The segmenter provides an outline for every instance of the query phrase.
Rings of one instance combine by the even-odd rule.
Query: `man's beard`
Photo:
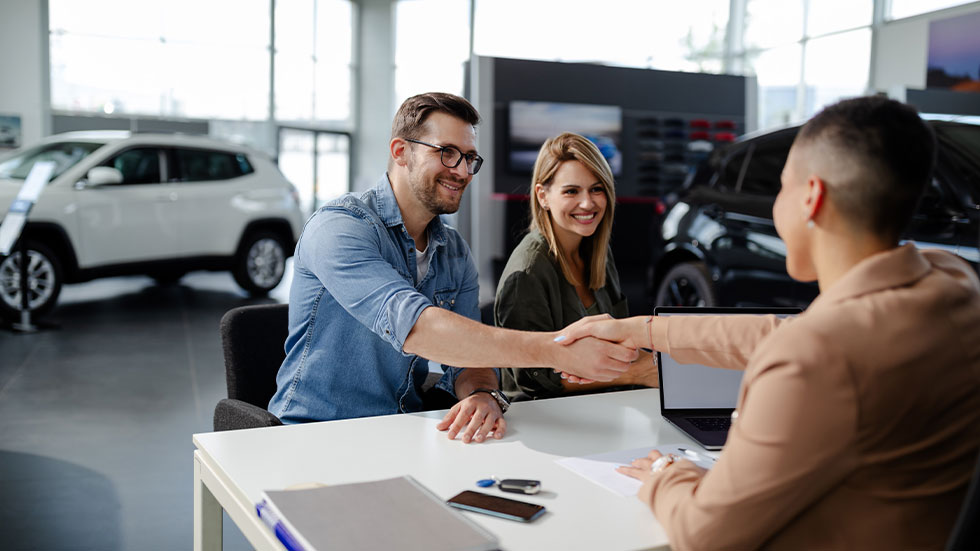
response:
[[[429,179],[419,170],[413,170],[413,166],[409,166],[409,181],[410,187],[417,200],[434,215],[452,214],[458,211],[463,192],[465,191],[466,183],[451,175],[441,176],[437,175]],[[441,200],[439,196],[440,185],[438,179],[444,180],[461,188],[459,200],[454,201],[451,199]]]

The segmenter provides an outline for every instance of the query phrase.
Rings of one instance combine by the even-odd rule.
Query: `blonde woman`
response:
[[[545,141],[535,162],[530,190],[531,221],[528,233],[510,256],[497,288],[494,312],[496,326],[529,331],[557,331],[587,315],[608,314],[619,319],[629,315],[609,245],[612,227],[615,199],[614,181],[610,167],[595,145],[587,139],[574,133],[565,133]],[[569,383],[553,370],[546,368],[511,369],[502,373],[504,391],[513,398],[540,398],[557,396],[569,392],[579,392],[633,385],[657,386],[657,372],[647,356],[635,362],[627,372],[611,382],[585,384]]]

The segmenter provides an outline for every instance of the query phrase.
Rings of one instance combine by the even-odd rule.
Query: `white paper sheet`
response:
[[[651,449],[656,449],[665,455],[671,453],[689,460],[706,469],[710,469],[717,457],[717,453],[707,452],[686,444],[639,448],[605,453],[582,457],[569,457],[557,459],[557,463],[616,494],[624,497],[635,496],[641,485],[639,481],[619,473],[615,469],[620,466],[629,465],[634,459],[644,457],[649,453]]]

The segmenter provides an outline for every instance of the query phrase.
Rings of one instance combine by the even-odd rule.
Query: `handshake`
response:
[[[583,384],[613,381],[623,376],[640,356],[640,348],[652,348],[652,316],[640,316],[623,319],[615,319],[606,314],[583,318],[554,334],[555,347],[549,351],[555,355],[548,362],[567,382]]]

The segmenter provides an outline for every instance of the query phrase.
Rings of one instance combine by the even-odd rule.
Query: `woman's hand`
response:
[[[563,345],[569,345],[582,338],[589,336],[630,347],[636,349],[649,347],[649,330],[647,324],[651,316],[641,316],[622,319],[615,319],[607,314],[593,316],[585,317],[561,330],[555,340]]]
[[[623,466],[616,469],[619,473],[641,481],[642,485],[637,494],[637,498],[647,504],[652,506],[653,490],[652,484],[655,476],[660,473],[651,473],[651,467],[654,461],[663,455],[657,450],[651,450],[646,457],[638,458],[633,460],[630,466]]]

